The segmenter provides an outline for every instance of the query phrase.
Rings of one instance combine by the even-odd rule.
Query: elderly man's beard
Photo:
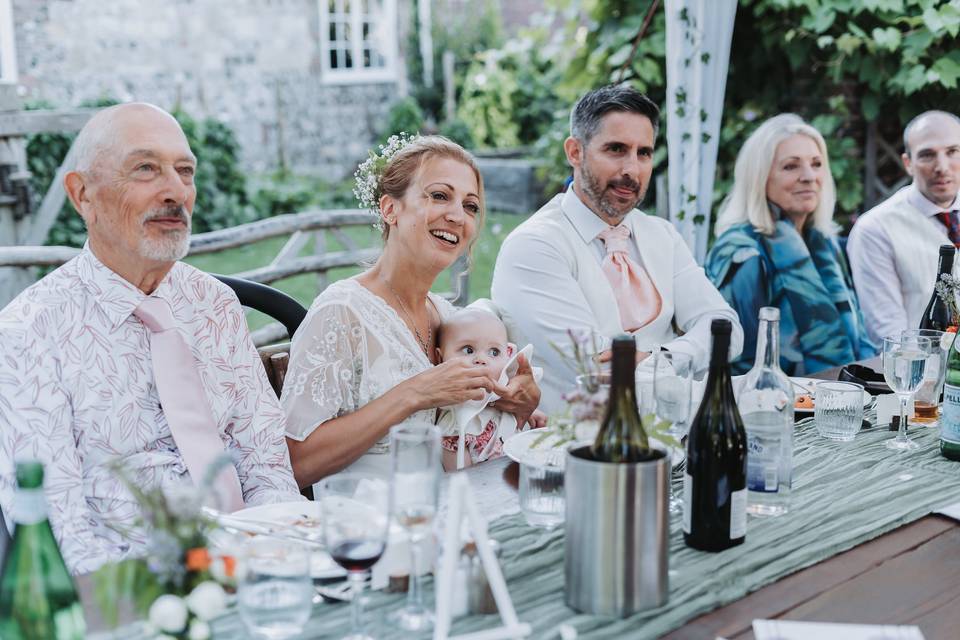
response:
[[[185,229],[159,230],[160,235],[155,237],[145,234],[141,236],[138,249],[141,256],[147,259],[160,262],[170,262],[179,260],[187,255],[190,245],[190,229],[191,219],[185,208],[180,205],[170,205],[170,206],[148,211],[141,220],[141,225],[145,228],[150,220],[160,218],[178,218],[184,222]]]
[[[581,165],[580,170],[582,181],[581,187],[594,206],[598,208],[600,213],[618,222],[641,203],[645,195],[646,187],[630,178],[625,176],[609,182],[605,185],[601,185],[599,179],[590,171],[588,163],[584,161]],[[608,192],[610,189],[618,187],[635,190],[636,200],[622,205],[612,199]]]

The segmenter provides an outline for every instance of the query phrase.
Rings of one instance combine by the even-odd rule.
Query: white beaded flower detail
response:
[[[402,132],[390,136],[385,144],[379,145],[379,154],[371,150],[367,159],[359,165],[354,175],[356,180],[353,192],[362,207],[370,209],[377,217],[374,225],[378,230],[382,230],[384,223],[380,215],[379,201],[382,194],[381,178],[386,167],[395,154],[409,144],[420,138],[419,134],[413,135]]]

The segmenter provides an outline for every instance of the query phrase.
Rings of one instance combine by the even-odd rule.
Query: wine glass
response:
[[[904,335],[884,337],[882,355],[884,378],[889,387],[897,394],[900,404],[900,419],[897,437],[886,441],[885,446],[893,450],[903,451],[916,449],[919,445],[907,436],[907,420],[906,411],[910,398],[922,383],[931,347],[929,338],[910,334]]]
[[[419,572],[423,542],[431,531],[438,503],[441,469],[440,430],[435,426],[427,423],[405,424],[394,426],[390,432],[391,477],[392,506],[395,519],[408,533],[411,556],[410,579],[406,605],[389,618],[403,629],[410,631],[430,629],[433,624],[433,613],[423,605]]]
[[[667,421],[672,424],[668,433],[678,441],[686,436],[689,426],[691,407],[693,366],[691,356],[678,352],[659,351],[653,354],[647,361],[652,361],[653,373],[652,396],[652,408],[658,421]],[[671,481],[670,488],[669,511],[675,514],[681,513],[683,504],[681,499],[677,498]],[[644,402],[644,407],[651,406],[650,402]]]
[[[385,550],[389,529],[389,507],[390,493],[389,486],[384,479],[375,475],[347,472],[324,478],[319,485],[319,500],[325,546],[335,562],[347,570],[352,589],[351,610],[351,632],[343,640],[373,640],[365,633],[362,617],[362,594],[367,573],[380,558]]]

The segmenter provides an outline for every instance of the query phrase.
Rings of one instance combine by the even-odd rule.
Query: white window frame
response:
[[[15,84],[18,79],[13,14],[11,0],[0,0],[0,84]]]
[[[318,0],[319,12],[320,53],[322,76],[322,81],[326,84],[349,84],[394,82],[398,80],[397,71],[398,48],[397,43],[397,15],[396,0],[368,0],[372,2],[380,2],[382,6],[382,24],[378,24],[376,28],[386,39],[382,44],[382,53],[385,63],[384,67],[370,68],[355,67],[347,69],[331,68],[329,59],[331,46],[329,35],[330,21],[329,0]],[[362,23],[359,5],[359,0],[349,0],[351,25],[351,34],[362,34]],[[362,61],[363,38],[358,37],[350,40],[352,61]]]

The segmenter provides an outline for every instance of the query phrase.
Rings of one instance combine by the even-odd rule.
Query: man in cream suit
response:
[[[634,209],[642,201],[651,176],[659,110],[646,96],[627,86],[607,86],[584,95],[571,112],[571,134],[563,145],[574,174],[573,186],[553,199],[510,234],[501,247],[493,276],[492,297],[516,343],[535,345],[534,356],[544,368],[541,408],[549,413],[561,408],[561,394],[575,387],[575,373],[553,346],[570,353],[568,330],[596,333],[602,340],[601,349],[606,349],[612,337],[623,332],[633,333],[642,352],[665,349],[690,355],[698,372],[708,367],[711,320],[724,317],[733,323],[732,356],[740,353],[743,337],[736,313],[730,308],[695,261],[684,241],[670,223]]]
[[[933,291],[937,272],[939,246],[945,244],[960,246],[960,222],[958,218],[960,178],[960,118],[953,114],[941,111],[929,111],[916,116],[904,130],[904,152],[901,158],[907,172],[914,181],[860,217],[851,231],[847,247],[855,286],[870,337],[879,344],[883,337],[896,334],[905,329],[918,328],[924,309]]]

